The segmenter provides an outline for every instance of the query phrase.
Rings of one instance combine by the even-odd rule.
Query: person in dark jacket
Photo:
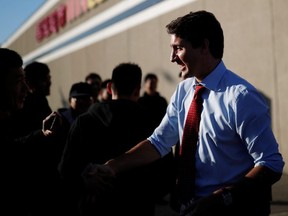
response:
[[[52,110],[46,97],[50,95],[51,81],[50,69],[47,64],[40,62],[35,61],[25,66],[24,70],[25,72],[25,77],[30,90],[28,94],[24,103],[24,106],[22,110],[23,114],[27,121],[26,128],[28,130],[38,129],[42,127],[42,120],[52,112]]]
[[[147,137],[151,132],[147,116],[141,106],[137,103],[141,86],[141,79],[142,73],[141,69],[137,64],[129,63],[122,63],[114,68],[112,75],[112,82],[108,85],[112,92],[112,100],[105,102],[93,104],[88,111],[77,118],[72,125],[68,136],[66,145],[59,168],[62,177],[73,193],[74,199],[74,205],[83,216],[94,215],[108,216],[112,215],[141,216],[153,216],[155,207],[153,179],[157,177],[157,171],[153,164],[133,171],[121,174],[110,191],[103,193],[100,191],[94,191],[93,188],[86,188],[82,178],[85,167],[91,163],[103,163],[110,158],[115,157],[123,153],[133,146],[140,140]]]
[[[85,82],[91,85],[92,86],[93,94],[93,102],[95,103],[99,102],[99,98],[98,100],[100,90],[101,88],[102,83],[102,79],[100,75],[98,73],[94,72],[90,72],[85,78]]]
[[[93,94],[92,87],[90,84],[83,82],[77,82],[72,85],[70,89],[69,96],[69,107],[67,108],[62,108],[58,109],[59,114],[62,116],[63,125],[62,126],[69,130],[71,125],[78,116],[87,111],[92,104],[93,102]]]
[[[37,146],[42,144],[43,141],[54,134],[54,129],[51,128],[52,121],[57,114],[52,112],[48,117],[46,115],[42,122],[44,127],[37,130],[30,131],[24,134],[20,126],[25,124],[18,116],[19,111],[23,108],[25,99],[27,95],[28,89],[24,74],[22,57],[16,51],[5,48],[0,48],[0,94],[1,98],[0,105],[0,129],[1,151],[1,195],[2,197],[0,214],[10,216],[18,215],[19,216],[30,216],[30,210],[29,190],[30,178],[27,178],[28,172],[27,153]],[[41,185],[38,189],[40,191],[45,187],[45,185]]]
[[[61,188],[61,185],[59,175],[57,168],[60,158],[63,148],[57,134],[57,136],[52,136],[42,141],[41,145],[38,145],[26,152],[26,161],[29,161],[26,179],[30,178],[29,183],[29,189],[31,216],[36,216],[40,215],[42,216],[56,214],[60,208],[59,192]],[[51,82],[50,67],[45,63],[34,61],[25,66],[24,71],[27,84],[29,88],[29,91],[25,99],[23,107],[19,113],[18,117],[23,124],[19,124],[19,130],[23,135],[34,130],[38,130],[42,128],[42,120],[52,113],[52,111],[47,98],[50,94]],[[38,189],[43,185],[47,185],[41,190]]]
[[[156,74],[152,73],[149,73],[145,76],[144,81],[144,88],[145,90],[143,95],[138,99],[138,103],[146,109],[146,110],[150,116],[152,126],[155,128],[159,125],[166,112],[167,107],[168,103],[166,99],[162,96],[160,94],[157,90],[158,84],[158,78]]]
[[[149,116],[150,121],[150,127],[154,129],[159,125],[166,112],[167,107],[168,103],[166,99],[159,93],[158,88],[158,81],[159,83],[158,76],[154,73],[148,73],[144,78],[144,92],[142,96],[138,99],[138,103],[143,107]],[[166,189],[169,185],[170,189],[168,191],[166,190],[162,191],[162,193],[159,193],[157,204],[163,205],[168,204],[168,201],[164,198],[171,193],[176,180],[176,166],[174,155],[171,147],[171,152],[162,158],[158,163],[162,163],[167,170],[161,169],[159,175],[164,175],[165,177],[168,173],[167,180],[161,183],[161,185],[165,183],[167,187],[163,187]],[[169,166],[165,166],[164,164],[169,164]],[[172,176],[174,171],[174,177]],[[160,192],[158,187],[158,191]]]

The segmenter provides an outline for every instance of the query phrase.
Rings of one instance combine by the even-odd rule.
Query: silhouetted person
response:
[[[102,102],[107,101],[112,99],[112,95],[107,86],[109,83],[110,81],[111,83],[111,79],[107,79],[103,81],[101,85],[101,88],[99,93],[99,97],[98,97],[100,102]]]
[[[52,112],[52,110],[48,102],[47,98],[50,94],[51,81],[50,70],[47,64],[39,62],[32,62],[24,68],[26,80],[29,87],[30,91],[26,99],[25,98],[24,106],[22,111],[24,116],[27,120],[26,125],[27,130],[38,129],[42,127],[42,120]]]
[[[138,99],[138,103],[144,108],[148,115],[151,129],[154,130],[160,123],[166,112],[167,106],[168,104],[166,99],[159,94],[158,89],[158,83],[159,81],[157,75],[154,73],[148,73],[144,78],[144,94]],[[166,181],[159,183],[163,185],[165,190],[159,191],[160,187],[156,190],[160,192],[157,198],[157,203],[163,205],[169,203],[163,198],[167,195],[171,193],[175,181],[176,175],[175,177],[175,172],[176,166],[174,169],[174,157],[173,152],[171,147],[171,152],[161,159],[158,163],[161,163],[162,169],[159,170],[159,175],[165,176]]]
[[[55,214],[60,212],[60,192],[61,188],[59,174],[57,168],[60,158],[61,142],[57,134],[50,137],[30,150],[26,155],[29,165],[29,171],[26,178],[30,178],[29,184],[30,190],[30,194],[31,216],[57,215]],[[50,70],[49,66],[45,63],[35,61],[25,66],[24,71],[26,80],[30,90],[25,100],[23,108],[18,117],[22,119],[21,131],[25,133],[34,130],[42,128],[42,122],[52,111],[47,99],[50,94],[51,80]],[[44,184],[46,186],[39,190]]]
[[[26,132],[27,130],[21,126],[26,124],[24,123],[22,118],[19,118],[19,111],[23,108],[25,99],[28,93],[28,86],[26,82],[23,67],[22,68],[23,62],[21,56],[16,52],[12,50],[4,48],[0,48],[0,94],[1,98],[0,105],[0,129],[1,151],[1,195],[3,198],[1,202],[1,215],[13,216],[17,215],[22,216],[29,216],[33,215],[31,211],[31,184],[33,180],[30,174],[32,168],[36,173],[37,171],[36,167],[31,165],[29,160],[30,152],[44,143],[47,138],[54,135],[54,129],[57,127],[51,128],[51,125],[56,113],[52,113],[49,116],[42,119],[43,126],[36,130]],[[48,185],[42,184],[36,189],[40,191],[44,190]],[[40,161],[34,161],[34,165],[42,162]],[[49,213],[49,208],[44,210]],[[42,177],[36,176],[36,180]],[[46,214],[37,214],[42,215]]]
[[[149,115],[151,120],[151,124],[154,130],[158,125],[159,125],[166,112],[167,106],[168,104],[166,99],[160,95],[160,94],[157,89],[158,85],[158,78],[156,74],[152,73],[149,73],[145,76],[144,81],[144,94],[138,99],[138,103],[147,111]]]
[[[63,118],[63,122],[67,122],[67,124],[71,125],[78,116],[83,113],[86,112],[93,102],[93,97],[92,99],[93,93],[92,86],[87,83],[83,82],[77,82],[72,85],[70,89],[69,96],[68,101],[69,99],[69,107],[67,108],[62,108],[57,111],[61,114]]]
[[[86,188],[81,176],[86,166],[93,162],[102,163],[112,157],[116,157],[135,145],[140,140],[147,137],[151,130],[145,113],[141,107],[137,102],[141,86],[141,77],[142,73],[141,69],[138,65],[130,63],[122,63],[114,68],[112,75],[112,81],[108,86],[112,94],[112,100],[104,102],[93,104],[89,110],[84,114],[78,117],[72,126],[69,134],[61,163],[59,167],[62,175],[66,183],[70,186],[70,190],[76,199],[74,206],[80,206],[80,211],[83,216],[93,215],[110,216],[114,215],[139,216],[153,216],[155,205],[155,185],[154,178],[157,178],[157,169],[153,165],[145,167],[129,172],[121,174],[115,183],[115,187],[110,191],[102,193],[98,191],[94,191],[90,188]]]
[[[92,86],[85,82],[78,82],[73,84],[70,88],[68,102],[69,100],[69,107],[62,108],[58,109],[58,113],[62,118],[62,123],[60,139],[61,145],[60,143],[61,149],[57,152],[59,152],[59,160],[57,166],[57,168],[62,156],[68,134],[71,126],[78,116],[86,112],[93,103],[93,93]],[[68,188],[66,184],[62,184],[63,197],[62,208],[64,212],[63,215],[68,215],[70,216],[77,215],[75,211],[71,206],[72,201],[71,200],[70,192],[70,188]],[[61,184],[63,181],[61,178]]]
[[[98,73],[92,72],[88,74],[85,78],[85,82],[91,85],[93,89],[93,98],[94,102],[99,102],[98,95],[99,97],[99,93],[101,88],[102,80],[101,76]]]
[[[57,110],[59,114],[62,118],[61,136],[60,138],[62,141],[61,147],[61,151],[59,148],[59,153],[61,153],[59,160],[61,157],[66,141],[67,136],[69,131],[72,124],[78,116],[86,112],[93,103],[93,93],[92,86],[85,82],[77,82],[72,85],[69,92],[69,96],[68,100],[69,104],[69,107],[60,108]]]
[[[234,73],[226,67],[223,60],[224,44],[224,35],[221,25],[213,13],[203,10],[195,11],[176,18],[165,26],[170,37],[170,45],[171,49],[170,60],[179,66],[180,71],[193,75],[179,83],[171,98],[165,115],[160,124],[148,138],[143,140],[125,153],[102,164],[89,165],[85,173],[87,187],[91,187],[95,190],[103,190],[108,189],[105,183],[116,181],[118,176],[130,170],[138,169],[166,155],[176,143],[180,142],[179,176],[177,183],[180,207],[180,216],[202,216],[213,215],[230,216],[247,215],[268,216],[270,212],[270,198],[271,186],[281,178],[285,162],[279,150],[279,146],[271,128],[271,119],[267,103],[257,89],[247,81]],[[189,110],[192,100],[202,107],[198,110],[199,118],[186,127],[186,120],[195,120],[192,111],[196,111],[193,107]],[[199,88],[203,91],[201,95],[196,93]],[[193,138],[193,142],[188,142],[189,138]],[[187,131],[191,125],[192,130]]]

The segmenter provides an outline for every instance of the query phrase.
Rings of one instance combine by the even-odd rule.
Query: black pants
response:
[[[268,197],[262,196],[252,197],[247,197],[247,199],[238,200],[227,206],[222,203],[221,201],[219,205],[211,205],[207,204],[207,206],[203,206],[203,203],[200,209],[198,205],[199,202],[192,200],[185,205],[181,204],[180,207],[180,216],[191,216],[195,215],[200,216],[210,216],[214,215],[229,216],[269,216],[271,212],[270,209],[270,203],[271,199]]]

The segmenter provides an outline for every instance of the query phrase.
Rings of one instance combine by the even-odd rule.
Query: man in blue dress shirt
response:
[[[271,121],[269,113],[269,108],[260,93],[251,84],[228,69],[222,60],[224,45],[224,38],[221,25],[212,13],[205,11],[198,11],[189,13],[170,22],[166,27],[171,37],[170,45],[172,50],[170,60],[180,66],[181,73],[190,77],[180,82],[171,98],[165,115],[162,121],[151,136],[121,156],[110,160],[103,165],[94,165],[86,174],[86,178],[92,180],[87,182],[99,189],[110,185],[102,179],[110,178],[116,178],[119,173],[149,163],[167,154],[172,146],[179,141],[182,145],[182,134],[190,104],[193,97],[196,85],[200,84],[206,87],[202,95],[203,107],[199,129],[199,134],[195,158],[196,170],[195,179],[190,183],[196,185],[190,201],[180,201],[181,208],[180,215],[206,216],[211,215],[247,215],[268,216],[270,212],[271,186],[280,179],[284,166],[284,162],[271,128]]]

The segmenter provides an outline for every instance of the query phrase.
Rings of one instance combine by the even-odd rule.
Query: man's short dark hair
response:
[[[148,75],[147,73],[144,79],[144,83],[145,82],[150,79],[153,79],[158,80],[158,78],[156,74],[152,73],[148,73]]]
[[[93,92],[92,87],[91,85],[85,82],[79,82],[75,83],[71,86],[69,94],[69,98],[75,97],[73,98],[82,97],[91,97],[93,96]]]
[[[102,82],[102,79],[100,75],[94,72],[92,72],[88,74],[85,78],[86,83],[89,79],[95,80],[99,80],[98,81]]]
[[[176,36],[191,42],[193,48],[197,48],[203,45],[204,39],[207,39],[209,42],[209,48],[212,55],[216,58],[223,58],[224,42],[224,38],[223,31],[219,22],[213,14],[209,12],[201,10],[203,11],[191,12],[170,22],[166,27],[168,34],[175,34]]]
[[[134,63],[121,63],[113,69],[112,76],[112,83],[114,87],[119,95],[125,95],[130,96],[137,87],[141,86],[142,72],[140,66]]]
[[[10,101],[11,97],[9,90],[7,90],[7,86],[13,84],[11,83],[7,83],[7,79],[9,75],[12,71],[22,67],[23,63],[22,57],[15,51],[7,48],[0,48],[0,95],[1,99],[0,104],[0,108],[1,110],[5,110],[9,109],[9,106],[8,101]]]
[[[9,71],[10,69],[22,67],[23,63],[22,57],[15,51],[7,48],[0,48],[0,72],[1,80],[4,80],[4,78]]]
[[[42,81],[47,79],[47,75],[50,74],[50,70],[47,64],[35,61],[29,64],[24,68],[25,74],[26,79],[28,83],[34,85]]]

